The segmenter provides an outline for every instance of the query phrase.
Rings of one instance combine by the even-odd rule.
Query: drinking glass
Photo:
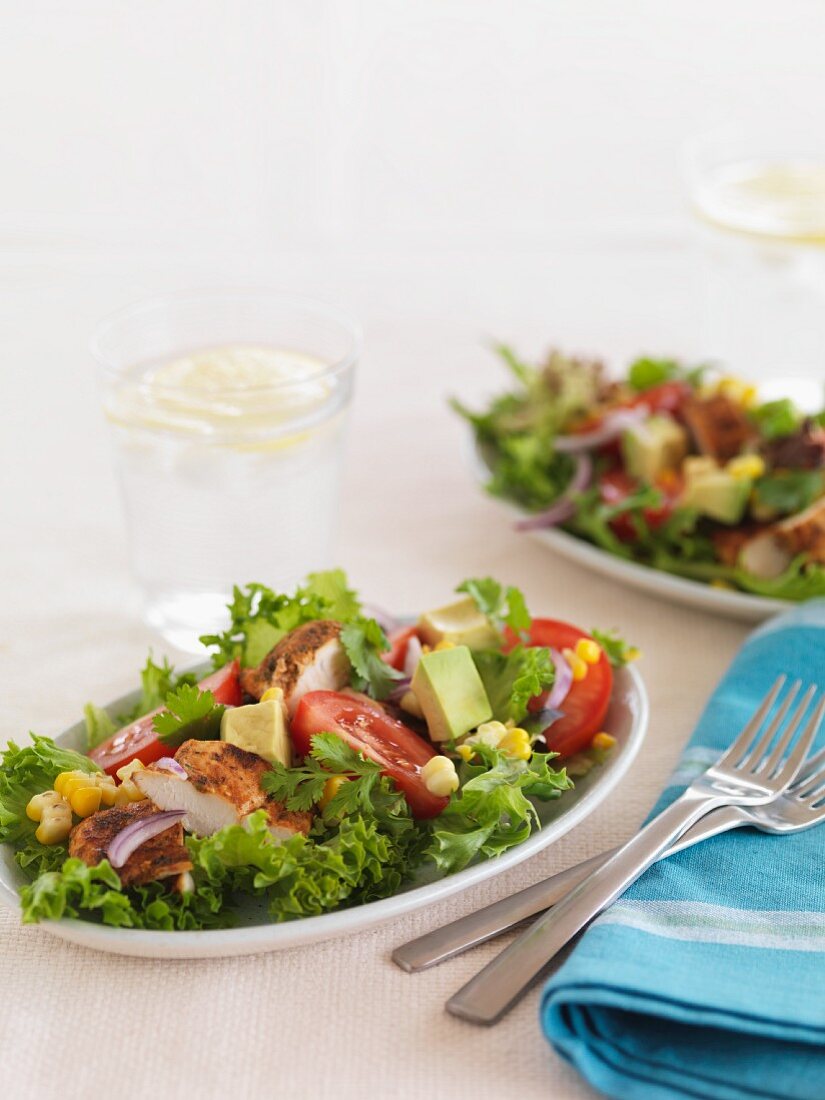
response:
[[[825,139],[815,131],[798,132],[789,126],[775,131],[765,129],[726,129],[691,140],[686,149],[687,178],[691,202],[697,216],[705,298],[706,346],[710,354],[736,373],[757,381],[764,396],[792,396],[808,411],[820,411],[825,403]]]
[[[286,590],[308,572],[332,564],[344,435],[361,343],[359,326],[335,309],[311,300],[260,290],[175,293],[126,308],[100,324],[92,341],[125,512],[132,565],[145,597],[145,619],[175,646],[193,653],[199,650],[198,636],[224,626],[233,585],[257,581]]]

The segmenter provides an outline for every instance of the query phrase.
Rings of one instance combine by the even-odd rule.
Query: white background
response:
[[[516,537],[491,503],[475,492],[462,465],[462,431],[444,405],[449,392],[477,397],[502,379],[484,344],[491,337],[508,339],[530,356],[552,343],[622,359],[642,349],[700,356],[706,352],[688,212],[681,186],[680,148],[687,135],[730,121],[793,118],[820,130],[825,93],[825,5],[814,2],[523,0],[517,3],[152,0],[0,4],[0,502],[0,655],[4,700],[0,741],[31,728],[52,734],[74,720],[87,697],[103,701],[129,689],[152,636],[141,624],[87,350],[89,332],[102,315],[147,293],[202,285],[261,284],[318,295],[350,309],[364,324],[366,341],[347,466],[339,560],[373,601],[407,611],[439,601],[466,575],[490,573],[523,585],[533,608],[589,624],[618,625],[643,648],[655,719],[648,751],[616,801],[551,853],[453,904],[313,954],[313,989],[301,990],[308,960],[300,953],[220,966],[171,964],[160,973],[123,960],[101,960],[1,917],[0,987],[17,991],[0,1006],[0,1051],[7,1080],[28,1081],[27,1095],[81,1095],[116,1080],[123,1096],[165,1084],[168,1095],[267,1095],[287,1055],[293,1096],[362,1096],[369,1061],[352,1055],[364,1027],[393,1061],[400,1096],[439,1082],[444,1097],[589,1096],[576,1074],[551,1058],[536,1029],[533,997],[490,1037],[442,1016],[442,1001],[480,962],[478,955],[413,983],[389,967],[387,953],[394,943],[629,836],[657,794],[716,678],[744,635],[743,627],[624,592]],[[125,989],[154,1000],[165,1023],[155,1070],[146,1067],[141,1036],[123,1032],[102,1043],[112,1015],[99,994],[103,974],[111,998]],[[221,996],[236,1024],[250,996],[274,1040],[265,1059],[255,1038],[203,1027]],[[346,1051],[314,1042],[319,990]]]

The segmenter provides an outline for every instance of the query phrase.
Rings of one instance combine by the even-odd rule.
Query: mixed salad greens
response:
[[[635,656],[615,634],[587,634],[567,623],[530,617],[521,592],[484,577],[458,586],[459,598],[406,626],[367,615],[342,570],[314,574],[291,596],[257,584],[235,589],[226,631],[202,639],[212,650],[214,672],[201,679],[149,658],[141,674],[141,695],[131,713],[115,715],[91,704],[84,709],[89,752],[72,751],[36,734],[27,745],[8,744],[0,766],[0,841],[11,845],[28,881],[21,891],[24,922],[75,916],[122,927],[168,930],[231,926],[249,896],[264,902],[273,922],[310,916],[392,895],[425,867],[438,874],[454,873],[476,859],[494,857],[526,839],[540,822],[535,803],[556,799],[573,785],[567,770],[580,774],[611,750],[613,739],[603,728],[612,690],[613,667]]]
[[[825,413],[804,417],[789,399],[761,402],[754,387],[705,366],[689,367],[670,359],[641,358],[632,363],[622,381],[610,381],[601,361],[569,357],[555,351],[539,366],[525,364],[506,346],[497,349],[513,376],[514,386],[477,413],[455,400],[452,406],[472,425],[481,454],[490,471],[489,491],[522,507],[529,515],[518,525],[521,530],[558,526],[615,555],[688,578],[759,595],[795,601],[825,595]]]

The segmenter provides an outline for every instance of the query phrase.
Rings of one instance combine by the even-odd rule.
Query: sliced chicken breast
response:
[[[260,780],[271,767],[263,758],[225,742],[188,740],[178,749],[175,758],[188,774],[186,780],[165,769],[149,767],[134,774],[133,780],[149,798],[164,810],[179,809],[187,812],[181,823],[185,829],[200,836],[207,836],[229,825],[238,823],[257,809],[267,808],[274,834],[308,832],[312,816],[307,813],[296,814],[287,812],[282,804],[268,797],[261,787]]]
[[[258,700],[268,688],[277,687],[282,689],[288,716],[292,717],[302,696],[310,691],[325,690],[336,691],[348,686],[350,678],[350,663],[340,641],[341,624],[327,620],[318,620],[297,628],[284,637],[267,655],[257,668],[243,670],[241,674],[241,686],[250,695]]]
[[[164,831],[140,845],[117,872],[124,886],[141,885],[155,880],[181,876],[192,870],[192,864],[183,842],[183,826],[177,821]],[[149,817],[158,812],[158,806],[148,799],[96,812],[76,825],[71,832],[69,843],[69,855],[81,859],[90,866],[94,866],[105,858],[109,844],[123,829],[134,822]]]

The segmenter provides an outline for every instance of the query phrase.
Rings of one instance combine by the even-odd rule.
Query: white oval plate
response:
[[[366,929],[417,908],[429,905],[500,873],[549,846],[582,821],[606,799],[629,770],[646,734],[649,712],[647,695],[640,675],[631,667],[616,672],[612,702],[604,725],[619,742],[602,766],[597,766],[576,782],[576,787],[554,802],[536,804],[543,826],[520,845],[494,859],[481,862],[447,877],[422,876],[397,895],[352,908],[278,924],[268,921],[264,905],[254,902],[241,916],[242,923],[233,929],[164,932],[116,928],[76,919],[43,922],[41,927],[51,934],[86,947],[117,954],[161,958],[197,958],[233,956],[296,947]],[[0,846],[0,900],[19,911],[18,888],[27,881],[15,863],[10,844]],[[55,738],[58,743],[82,751],[85,744],[85,729],[82,721]],[[108,705],[112,714],[122,713],[134,705],[139,693],[135,692]]]
[[[619,557],[557,527],[523,532],[568,559],[586,568],[630,586],[684,605],[703,609],[748,621],[758,622],[793,606],[793,602],[713,587],[709,584],[677,576]],[[471,444],[469,460],[474,477],[483,488],[489,479],[490,471],[476,447]],[[501,498],[490,497],[517,522],[531,514],[516,505]]]

